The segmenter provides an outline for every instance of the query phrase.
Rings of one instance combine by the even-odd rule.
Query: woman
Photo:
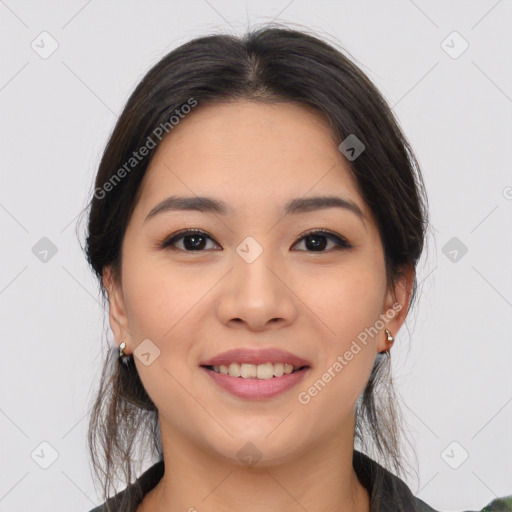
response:
[[[156,461],[143,475],[96,510],[151,512],[245,510],[250,512],[275,510],[432,511],[422,500],[415,498],[402,479],[399,415],[389,373],[390,349],[416,295],[415,267],[423,248],[427,225],[427,203],[419,164],[386,103],[369,79],[339,51],[313,36],[294,30],[266,27],[241,38],[219,35],[195,39],[169,53],[148,72],[128,101],[109,140],[98,171],[88,224],[87,255],[109,303],[109,319],[120,353],[109,351],[88,432],[92,458],[106,501],[116,477],[131,483],[136,453],[156,456]],[[373,451],[381,463],[363,454]]]

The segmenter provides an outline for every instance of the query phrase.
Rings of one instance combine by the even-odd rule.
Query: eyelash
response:
[[[173,248],[173,244],[187,236],[198,235],[214,240],[209,234],[201,230],[191,228],[180,231],[165,239],[159,244],[159,248],[191,253],[196,252],[205,252],[205,250],[195,250],[197,251],[183,249]],[[326,229],[314,229],[307,232],[301,236],[294,245],[313,235],[319,235],[328,238],[336,244],[334,250],[349,249],[354,247],[346,239]],[[313,251],[304,250],[300,252],[319,253],[332,252],[329,250]]]

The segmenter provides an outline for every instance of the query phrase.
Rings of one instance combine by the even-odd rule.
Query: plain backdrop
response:
[[[429,196],[433,235],[417,271],[420,284],[418,303],[397,338],[392,354],[393,374],[418,462],[418,477],[406,481],[415,494],[435,508],[446,511],[478,510],[497,496],[512,494],[512,152],[512,1],[453,1],[401,0],[387,1],[223,0],[157,1],[1,1],[0,6],[0,53],[1,164],[0,215],[2,241],[0,287],[2,337],[0,425],[0,512],[88,511],[101,502],[94,490],[86,448],[87,417],[102,363],[104,316],[97,284],[81,250],[76,224],[91,195],[93,179],[107,138],[127,98],[146,71],[172,49],[195,36],[221,32],[243,33],[247,28],[271,21],[299,24],[339,42],[388,99],[420,161]]]

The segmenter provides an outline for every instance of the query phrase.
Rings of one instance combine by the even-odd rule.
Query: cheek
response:
[[[136,359],[138,372],[145,388],[156,405],[164,411],[172,396],[172,403],[177,404],[184,398],[182,384],[190,382],[190,372],[195,370],[198,348],[194,342],[197,335],[197,327],[208,312],[209,302],[204,298],[207,292],[220,278],[216,275],[203,273],[202,278],[194,277],[191,271],[185,271],[177,265],[161,260],[157,261],[146,254],[134,252],[126,260],[124,282],[125,298],[130,327],[130,333],[133,338],[135,347],[145,339],[151,340],[157,347],[158,356],[148,367]]]
[[[306,303],[322,322],[320,324],[327,338],[331,340],[333,345],[339,345],[339,349],[343,349],[343,344],[349,340],[356,337],[360,332],[374,324],[382,310],[385,293],[385,280],[383,276],[384,270],[377,262],[365,264],[362,257],[359,261],[354,260],[351,264],[332,272],[319,272],[310,276],[301,292],[302,296],[307,297]]]
[[[320,344],[319,357],[319,367],[315,373],[315,377],[320,378],[319,389],[325,384],[326,391],[322,391],[323,398],[318,401],[318,405],[325,401],[325,405],[340,400],[355,401],[364,388],[368,379],[375,360],[377,335],[378,329],[374,328],[383,308],[385,289],[384,267],[375,262],[373,265],[361,258],[356,263],[328,276],[317,276],[307,294],[309,307],[321,321],[316,322],[317,327],[323,334],[317,338]]]
[[[190,320],[190,315],[195,309],[207,290],[213,286],[217,277],[210,274],[204,274],[201,279],[195,278],[189,270],[161,259],[157,260],[150,257],[146,254],[134,252],[126,262],[126,274],[124,278],[124,284],[126,304],[131,327],[137,336],[153,337],[163,343],[167,340],[176,338],[176,333],[183,329]]]

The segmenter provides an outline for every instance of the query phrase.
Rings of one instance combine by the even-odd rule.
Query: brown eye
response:
[[[162,249],[169,248],[173,248],[177,250],[181,250],[187,252],[200,252],[204,251],[208,240],[214,241],[209,235],[202,231],[194,229],[186,229],[174,234],[171,238],[167,238],[160,246]],[[177,242],[182,242],[182,247],[176,247]]]
[[[335,250],[353,247],[344,238],[327,230],[314,230],[316,231],[311,231],[302,237],[298,242],[305,242],[306,252],[329,252],[324,250],[330,240],[334,245],[333,249]]]
[[[210,235],[203,231],[195,229],[186,229],[174,234],[170,237],[164,240],[159,246],[164,249],[180,250],[186,252],[204,252],[215,247],[207,247],[209,240],[219,247]],[[297,241],[295,245],[302,242],[305,242],[305,252],[329,252],[331,249],[336,250],[349,248],[353,247],[346,239],[328,230],[317,229],[309,232],[304,235]],[[328,248],[329,242],[334,245]]]

